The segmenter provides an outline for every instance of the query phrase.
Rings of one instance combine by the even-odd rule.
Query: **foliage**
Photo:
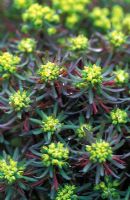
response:
[[[130,4],[130,0],[99,0],[43,0],[1,0],[0,6],[0,113],[0,199],[11,200],[104,200],[130,200],[130,189],[129,185],[130,177],[130,153],[129,149],[130,145],[130,108],[129,104],[130,100],[130,80],[129,76],[130,70],[130,13],[129,15]]]

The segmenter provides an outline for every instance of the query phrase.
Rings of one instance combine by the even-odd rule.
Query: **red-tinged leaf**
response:
[[[103,82],[103,85],[106,86],[111,86],[115,85],[115,81],[114,80],[110,80],[112,81]]]
[[[98,112],[97,107],[95,103],[93,103],[92,106],[94,114],[97,114]]]
[[[115,155],[111,158],[114,160],[120,163],[121,164],[126,164],[125,161],[124,161],[119,158],[120,157]]]
[[[53,179],[54,187],[57,191],[59,185],[58,180],[56,174],[55,174]]]

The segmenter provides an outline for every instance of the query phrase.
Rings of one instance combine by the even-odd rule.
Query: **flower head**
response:
[[[61,129],[62,125],[57,118],[52,117],[54,116],[48,116],[50,117],[46,117],[48,118],[43,121],[42,122],[42,130],[45,132],[49,132],[54,133],[56,131]]]
[[[52,2],[53,4],[56,9],[60,9],[61,11],[61,12],[69,14],[70,12],[71,14],[73,10],[73,13],[81,13],[85,11],[86,10],[85,8],[87,4],[91,2],[91,0],[74,0],[76,1],[70,0],[59,0],[61,1],[57,0],[52,0]]]
[[[34,39],[30,38],[24,38],[26,39],[22,39],[19,43],[18,46],[18,50],[22,52],[32,53],[35,49],[36,47],[36,41]]]
[[[111,197],[111,198],[116,200],[117,199],[119,198],[119,193],[117,189],[117,188],[119,184],[120,183],[116,180],[114,181],[110,180],[110,179],[109,177],[105,177],[105,180],[100,182],[100,183],[95,186],[94,188],[96,191],[100,191],[101,195],[101,196],[103,199],[107,199]]]
[[[0,160],[0,180],[8,181],[7,182],[8,184],[12,184],[14,182],[18,179],[21,178],[24,172],[23,169],[24,171],[24,167],[22,167],[18,166],[18,162],[13,160],[12,158],[8,157],[7,160],[1,159]]]
[[[65,187],[60,188],[57,193],[57,195],[55,200],[78,200],[78,196],[76,194],[76,187],[74,185],[70,185],[66,184],[66,185],[63,186]]]
[[[80,126],[76,131],[77,136],[80,138],[84,138],[86,135],[85,130],[84,132],[84,128],[91,132],[92,130],[92,126],[89,124],[84,124],[80,125]]]
[[[62,69],[63,68],[61,68],[56,64],[51,62],[47,62],[47,64],[43,65],[42,64],[38,72],[38,73],[40,76],[42,81],[44,82],[53,81],[57,79],[58,79],[59,76]]]
[[[93,23],[94,26],[104,31],[106,31],[110,29],[111,27],[111,23],[109,17],[108,19],[109,14],[109,10],[106,8],[95,7],[90,14],[90,18],[92,19]]]
[[[64,147],[64,144],[63,144],[59,142],[57,143],[52,143],[48,146],[44,146],[41,148],[42,158],[43,165],[47,166],[47,167],[52,165],[53,166],[59,166],[57,167],[61,168],[67,165],[67,162],[66,162],[69,156],[69,152],[68,148]]]
[[[129,34],[130,30],[130,14],[128,14],[124,17],[123,22],[123,30],[127,31]]]
[[[27,8],[32,4],[33,4],[35,0],[14,0],[14,2],[13,3],[15,8],[18,9],[23,9]]]
[[[79,88],[92,86],[93,87],[101,84],[103,80],[102,74],[102,70],[101,67],[97,66],[95,64],[92,66],[85,66],[81,73],[82,75],[82,80],[78,83],[76,83],[76,86],[79,87]]]
[[[31,27],[32,25],[34,29],[38,29],[43,27],[46,23],[46,22],[49,23],[55,23],[59,22],[59,17],[55,12],[55,11],[48,6],[43,6],[37,3],[36,3],[34,4],[33,4],[23,13],[22,18],[23,16],[23,21],[31,24]]]
[[[96,142],[86,146],[86,150],[89,154],[89,158],[92,162],[97,163],[103,163],[112,158],[112,149],[109,143],[105,141],[104,142],[101,138],[101,140],[97,140]]]
[[[115,47],[119,47],[125,43],[126,41],[126,37],[121,31],[117,31],[115,30],[113,31],[108,34],[108,40],[110,41],[111,45],[113,45]]]
[[[112,110],[110,114],[112,122],[112,124],[116,125],[119,124],[123,124],[127,123],[128,119],[128,117],[127,112],[118,108],[117,108],[113,110]]]
[[[78,36],[74,38],[70,38],[69,40],[71,47],[70,45],[70,49],[73,51],[78,50],[83,50],[87,48],[88,46],[88,40],[85,36],[81,35],[78,35]]]
[[[115,76],[115,80],[117,84],[121,84],[128,83],[129,79],[129,73],[123,70],[120,69],[114,72]]]
[[[16,71],[16,68],[17,66],[20,62],[20,58],[17,56],[15,56],[8,52],[6,52],[1,55],[0,56],[0,72],[6,74],[4,73],[8,74],[17,72]]]
[[[20,111],[25,108],[28,108],[30,104],[31,101],[29,95],[28,97],[27,91],[21,91],[19,90],[13,94],[9,97],[9,104],[15,109],[13,110]]]

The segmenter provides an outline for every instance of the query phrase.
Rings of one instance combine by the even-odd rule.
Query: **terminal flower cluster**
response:
[[[47,167],[50,166],[59,166],[57,167],[61,168],[67,165],[67,161],[69,157],[69,151],[67,147],[64,147],[64,144],[60,143],[60,142],[56,143],[51,143],[51,144],[47,146],[43,146],[41,149],[42,156],[41,156],[43,164],[44,165]]]
[[[31,101],[29,95],[28,97],[27,91],[23,90],[25,91],[22,91],[18,90],[18,91],[11,95],[10,95],[9,99],[9,103],[12,108],[16,111],[20,111],[24,109],[29,107]]]
[[[116,125],[119,124],[123,124],[127,123],[128,119],[128,116],[126,111],[124,110],[122,110],[118,108],[117,108],[113,110],[112,110],[110,114],[112,122],[112,124]]]
[[[100,139],[101,140],[97,140],[96,142],[86,146],[86,150],[89,154],[89,158],[92,162],[97,163],[103,163],[112,158],[112,149],[109,143]]]
[[[18,166],[18,162],[13,160],[11,157],[8,157],[7,160],[1,159],[0,160],[0,180],[3,181],[1,180],[8,182],[6,183],[10,184],[14,183],[17,179],[22,178],[22,176],[24,172],[24,167],[22,167]]]
[[[47,82],[57,80],[60,75],[60,74],[62,70],[62,68],[55,63],[49,62],[48,61],[45,65],[41,65],[39,71],[38,69],[38,74],[39,74],[41,79],[43,82]]]
[[[42,130],[45,132],[49,132],[54,133],[56,131],[61,129],[62,125],[62,123],[60,123],[60,121],[56,118],[52,116],[48,116],[43,122],[42,120]]]
[[[75,185],[70,185],[66,184],[66,185],[63,186],[65,187],[60,188],[57,193],[57,195],[55,199],[56,200],[78,200],[78,197],[76,193],[76,189]]]
[[[36,46],[36,41],[32,38],[25,38],[21,40],[18,45],[18,49],[20,52],[31,53],[35,50]]]

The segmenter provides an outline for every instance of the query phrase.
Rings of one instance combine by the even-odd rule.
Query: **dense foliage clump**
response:
[[[0,0],[0,37],[0,200],[108,200],[130,200],[130,118],[130,80],[129,76],[130,70],[130,0],[27,0]]]

